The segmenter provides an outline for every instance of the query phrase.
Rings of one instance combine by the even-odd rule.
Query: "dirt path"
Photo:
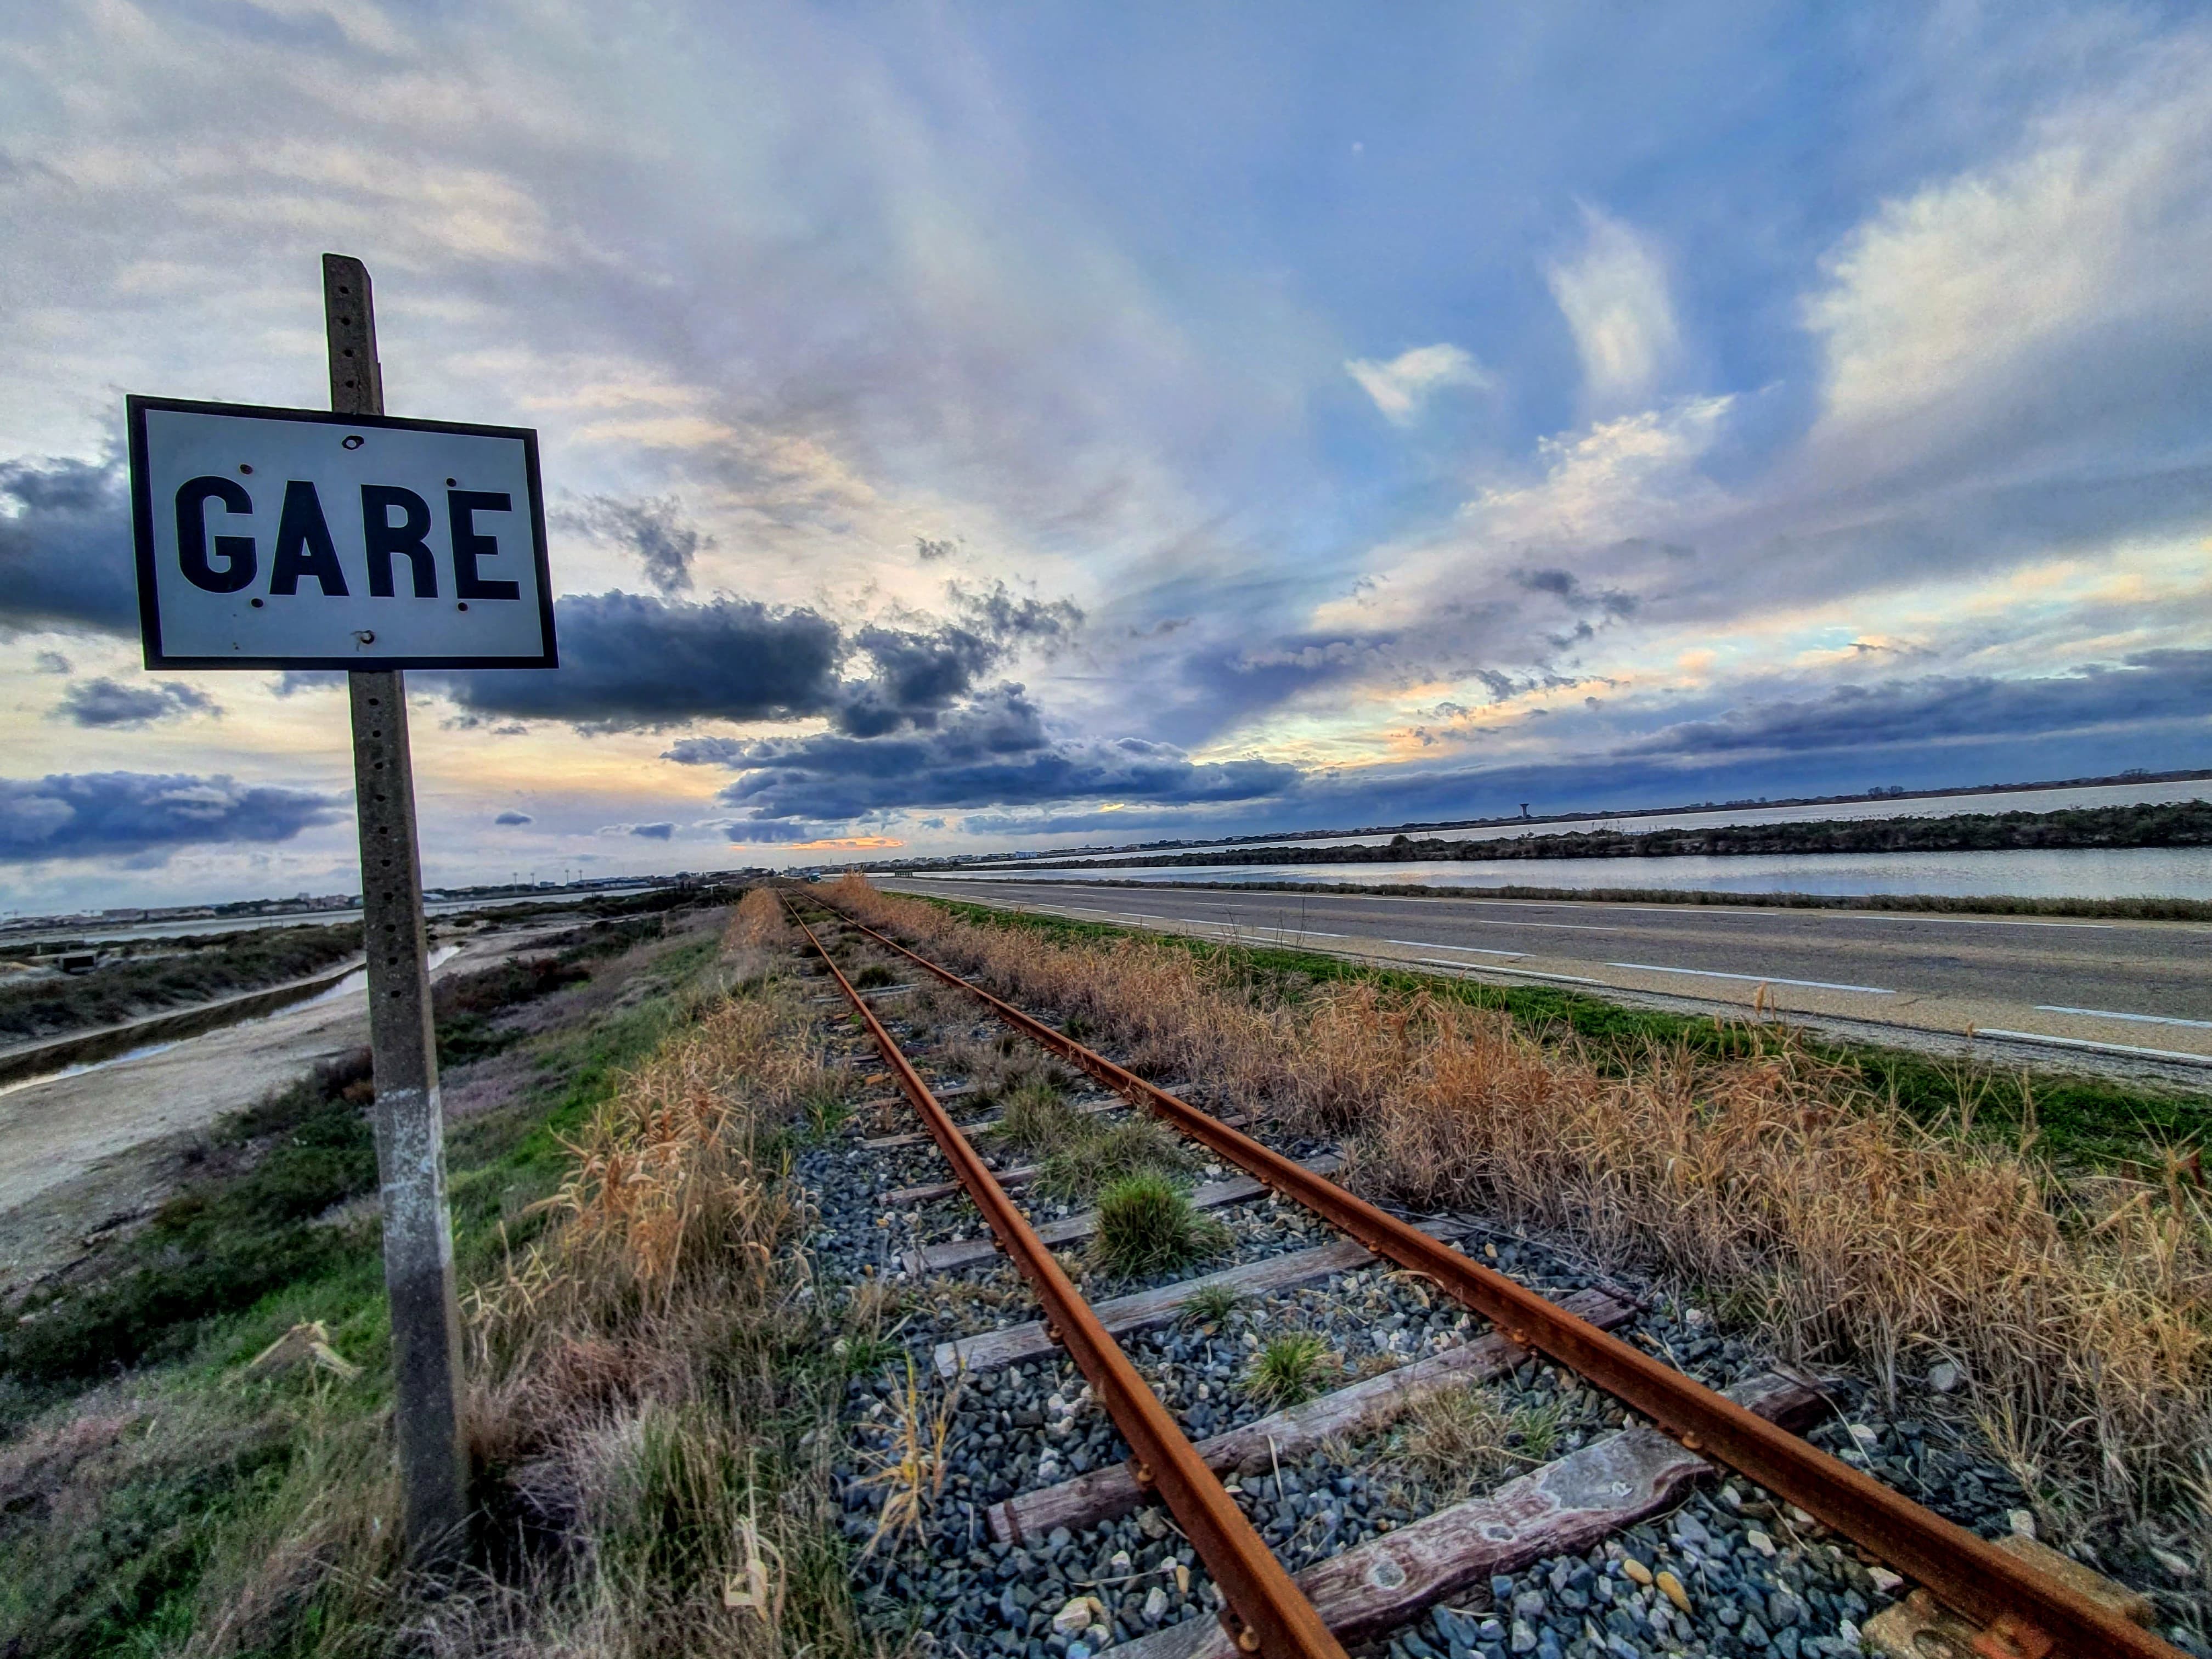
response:
[[[76,1248],[85,1236],[137,1214],[175,1182],[184,1150],[205,1126],[288,1082],[319,1060],[367,1043],[366,994],[350,981],[319,999],[86,1070],[0,1091],[0,1285],[15,1283]],[[543,934],[571,930],[575,921],[568,920],[471,938],[434,972],[438,979],[483,968],[514,954]]]

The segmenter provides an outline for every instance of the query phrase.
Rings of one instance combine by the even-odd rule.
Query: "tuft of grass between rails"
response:
[[[1195,1210],[1188,1195],[1164,1176],[1149,1170],[1123,1176],[1100,1188],[1097,1200],[1097,1226],[1091,1252],[1092,1263],[1108,1274],[1130,1279],[1180,1268],[1222,1252],[1231,1241],[1224,1224]]]
[[[478,1510],[476,1564],[457,1583],[418,1583],[398,1559],[391,1461],[388,1336],[358,1069],[337,1067],[228,1125],[239,1167],[197,1184],[105,1274],[0,1331],[0,1650],[26,1656],[575,1652],[854,1656],[883,1650],[857,1633],[826,1475],[836,1404],[849,1372],[884,1353],[881,1298],[856,1294],[819,1307],[800,1243],[811,1216],[784,1155],[805,1103],[834,1097],[799,993],[781,975],[789,941],[771,896],[751,895],[724,934],[717,914],[583,929],[562,954],[591,980],[526,975],[479,987],[459,1028],[528,1079],[516,1094],[448,1128],[448,1164],[470,1353],[467,1387]],[[314,1364],[265,1374],[246,1363],[296,1324],[313,1321],[354,1370]]]
[[[2205,1097],[2046,1076],[1996,1073],[1811,1040],[1779,1025],[1636,1011],[1553,988],[1502,989],[1279,950],[1246,948],[882,893],[848,876],[828,897],[1031,1010],[1051,1011],[1141,1074],[1194,1079],[1210,1109],[1261,1112],[1291,1131],[1342,1140],[1347,1183],[1373,1197],[1422,1209],[1466,1208],[1656,1276],[1802,1364],[1847,1366],[1889,1390],[1948,1360],[1965,1378],[1956,1395],[1923,1395],[1915,1407],[1969,1419],[2031,1494],[2046,1534],[2156,1592],[2168,1613],[2203,1632],[2212,1550],[2212,1206],[2192,1157],[2212,1116]],[[2154,1550],[2191,1569],[2177,1579]]]

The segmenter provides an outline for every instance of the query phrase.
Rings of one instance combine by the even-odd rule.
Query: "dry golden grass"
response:
[[[709,1005],[631,1073],[572,1138],[570,1175],[545,1204],[552,1224],[464,1300],[471,1341],[469,1419],[481,1502],[481,1571],[434,1594],[408,1583],[392,1549],[388,1456],[377,1433],[343,1437],[287,1480],[297,1494],[273,1506],[243,1559],[208,1577],[192,1652],[213,1656],[253,1649],[311,1594],[330,1612],[307,1650],[332,1655],[401,1650],[463,1656],[550,1653],[623,1659],[714,1652],[759,1659],[884,1659],[855,1623],[830,1476],[842,1375],[835,1356],[881,1339],[882,1296],[859,1295],[822,1307],[803,1244],[813,1215],[782,1152],[784,1127],[830,1088],[799,989],[773,976]],[[750,900],[727,934],[725,955],[775,952],[781,916]]]
[[[1028,930],[974,925],[848,877],[830,896],[1021,1002],[1081,1016],[1124,1062],[1150,1073],[1199,1076],[1242,1104],[1347,1138],[1348,1181],[1367,1193],[1425,1206],[1466,1206],[1575,1241],[1603,1259],[1650,1268],[1762,1332],[1784,1358],[1856,1367],[1887,1386],[1948,1357],[1968,1378],[1963,1398],[2030,1489],[2052,1529],[2078,1539],[2117,1524],[2204,1564],[2205,1492],[2212,1455],[2212,1210],[2178,1164],[2161,1180],[2062,1179],[2025,1147],[1996,1146],[1954,1123],[1929,1129],[1789,1042],[1754,1061],[1723,1062],[1655,1045],[1626,1068],[1603,1068],[1574,1045],[1545,1042],[1504,1015],[1363,985],[1313,994],[1290,1006],[1225,971],[1219,959],[1146,939],[1061,944]]]
[[[863,1451],[871,1468],[862,1483],[884,1488],[884,1499],[875,1530],[861,1553],[871,1554],[888,1540],[895,1549],[908,1537],[926,1532],[948,1473],[945,1453],[961,1389],[957,1382],[948,1389],[925,1389],[919,1381],[911,1353],[905,1357],[905,1382],[894,1395],[890,1422],[871,1426],[881,1443]]]
[[[1558,1407],[1508,1407],[1491,1389],[1471,1385],[1419,1397],[1393,1431],[1384,1454],[1385,1464],[1424,1480],[1437,1504],[1449,1504],[1496,1486],[1502,1479],[1550,1460],[1558,1448]]]

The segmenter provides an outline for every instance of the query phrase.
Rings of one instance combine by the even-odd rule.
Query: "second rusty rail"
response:
[[[2180,1659],[2179,1650],[2117,1613],[1804,1441],[1302,1166],[867,925],[824,905],[880,945],[981,1000],[999,1018],[1381,1255],[1431,1279],[1521,1345],[1540,1351],[1645,1416],[1688,1449],[1729,1467],[1793,1504],[1929,1589],[1936,1598],[1984,1626],[1975,1649],[1987,1659],[2102,1659],[2106,1656]]]
[[[793,909],[794,920],[866,1028],[896,1079],[1010,1259],[1030,1284],[1045,1311],[1048,1333],[1068,1352],[1132,1450],[1136,1480],[1158,1492],[1188,1537],[1224,1600],[1220,1620],[1242,1651],[1272,1659],[1347,1659],[1343,1648],[1103,1326],[858,991],[850,984],[815,933]]]

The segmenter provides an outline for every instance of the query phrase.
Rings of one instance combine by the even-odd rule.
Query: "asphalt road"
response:
[[[2198,924],[1823,910],[1234,891],[1167,887],[1116,888],[1079,882],[896,878],[883,886],[1147,927],[1457,969],[1501,983],[1556,983],[1638,1000],[1752,1007],[1756,1002],[1835,1029],[1940,1036],[2048,1062],[2077,1058],[2185,1077],[2202,1087],[2212,1062],[2212,927]]]

